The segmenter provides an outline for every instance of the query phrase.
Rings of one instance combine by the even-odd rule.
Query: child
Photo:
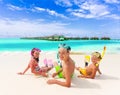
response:
[[[31,73],[35,74],[36,75],[41,75],[45,77],[47,77],[48,76],[46,72],[50,70],[52,67],[44,67],[40,68],[38,64],[39,60],[39,55],[41,51],[42,50],[40,50],[37,48],[33,48],[31,51],[31,59],[27,67],[23,72],[19,72],[18,74],[20,75],[24,75],[29,68],[31,69]]]
[[[57,84],[62,86],[69,87],[71,86],[71,79],[72,77],[71,76],[73,75],[75,66],[74,61],[70,58],[69,53],[70,55],[70,47],[65,44],[63,44],[59,47],[58,54],[60,59],[62,63],[62,68],[60,65],[59,66],[57,62],[54,64],[56,71],[57,72],[53,73],[52,77],[55,77],[57,75],[61,78],[65,78],[65,82],[60,81],[55,79],[51,79],[46,82],[49,84]]]
[[[101,75],[101,73],[99,67],[98,65],[97,67],[97,65],[102,58],[100,53],[98,52],[94,52],[93,54],[92,52],[91,60],[92,62],[93,63],[84,68],[78,67],[76,67],[76,71],[77,70],[82,74],[77,77],[88,78],[94,79],[96,75],[97,70]]]

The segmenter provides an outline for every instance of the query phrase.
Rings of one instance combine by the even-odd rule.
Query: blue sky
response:
[[[35,36],[44,36],[57,34],[61,35],[61,34],[66,36],[89,37],[110,37],[114,39],[119,39],[120,37],[120,0],[0,0],[0,38],[5,37],[14,37]]]

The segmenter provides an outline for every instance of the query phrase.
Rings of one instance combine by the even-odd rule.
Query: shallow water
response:
[[[107,48],[107,53],[120,53],[120,40],[77,40],[61,41],[54,41],[38,40],[33,40],[17,39],[0,39],[0,52],[5,51],[29,51],[33,48],[35,47],[39,48],[43,51],[57,51],[58,47],[59,44],[61,43],[65,43],[71,46],[72,50],[72,51],[76,51],[90,53],[94,51],[100,51],[100,53],[105,45]]]

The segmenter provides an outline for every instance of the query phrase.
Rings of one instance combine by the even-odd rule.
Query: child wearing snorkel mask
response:
[[[75,63],[74,62],[70,57],[69,54],[70,56],[70,50],[71,50],[70,46],[69,46],[65,44],[60,44],[58,48],[58,55],[60,60],[62,64],[61,66],[57,63],[59,62],[55,62],[54,65],[56,72],[52,74],[52,77],[54,77],[58,75],[59,78],[63,78],[66,80],[63,82],[56,79],[51,79],[46,82],[49,84],[57,84],[62,86],[69,87],[71,86],[71,79],[74,72],[75,67]]]
[[[98,63],[99,63],[99,62],[102,58],[100,53],[98,52],[94,52],[93,54],[92,52],[91,59],[92,63],[84,68],[79,67],[75,67],[77,68],[75,69],[79,71],[81,75],[77,76],[79,77],[84,78],[89,78],[94,79],[96,75],[97,70],[100,74],[101,74]]]
[[[31,51],[31,58],[28,65],[24,71],[22,72],[17,73],[20,75],[24,75],[28,70],[29,69],[31,69],[31,73],[35,74],[36,75],[41,75],[45,77],[49,76],[47,74],[47,72],[52,68],[46,67],[41,67],[41,69],[38,63],[39,63],[39,57],[41,50],[37,48],[33,48]]]

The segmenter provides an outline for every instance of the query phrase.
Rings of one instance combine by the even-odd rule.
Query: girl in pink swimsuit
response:
[[[31,73],[35,74],[36,75],[41,75],[45,77],[49,76],[47,74],[47,73],[50,69],[51,70],[52,67],[46,67],[48,66],[42,67],[40,69],[39,63],[38,65],[39,61],[39,55],[41,51],[41,50],[37,48],[33,48],[31,51],[31,59],[28,65],[24,71],[22,72],[17,73],[20,75],[24,75],[26,71],[30,68],[31,69]]]

